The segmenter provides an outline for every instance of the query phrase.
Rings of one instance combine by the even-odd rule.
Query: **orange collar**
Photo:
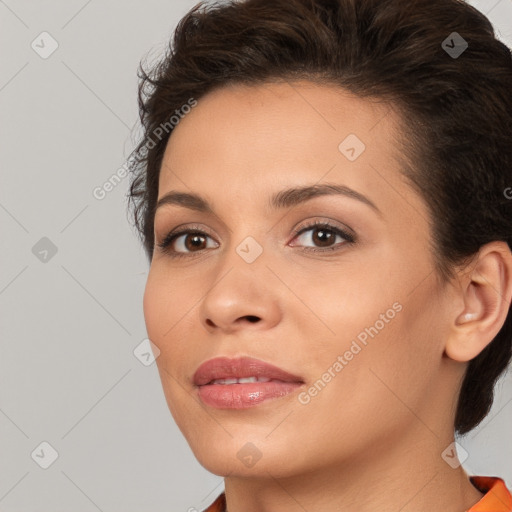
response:
[[[224,493],[220,494],[217,498],[204,512],[226,512],[226,506],[225,493],[223,492]]]
[[[487,476],[469,476],[470,480],[472,484],[485,494],[475,505],[468,510],[468,512],[512,512],[512,497],[502,478]]]
[[[471,483],[479,490],[486,494],[473,506],[466,512],[512,512],[512,495],[505,485],[504,481],[500,477],[480,476],[469,476]],[[226,505],[225,494],[221,493],[217,498],[204,512],[226,512]]]

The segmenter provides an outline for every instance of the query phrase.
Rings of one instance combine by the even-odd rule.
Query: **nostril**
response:
[[[253,323],[258,321],[260,319],[256,316],[249,315],[245,318],[248,318],[246,319]]]

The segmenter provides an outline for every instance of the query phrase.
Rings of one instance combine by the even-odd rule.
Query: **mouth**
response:
[[[295,391],[304,384],[303,379],[271,364],[252,358],[239,358],[233,359],[222,357],[210,360],[200,365],[194,375],[193,379],[199,397],[204,404],[215,408],[228,409],[240,409],[252,407],[267,401],[286,396]]]

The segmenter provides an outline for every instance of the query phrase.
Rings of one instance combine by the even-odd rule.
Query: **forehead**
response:
[[[212,202],[237,198],[252,204],[258,196],[264,199],[279,189],[327,181],[339,183],[360,191],[371,197],[386,210],[386,202],[395,209],[409,210],[411,201],[421,208],[421,198],[407,197],[415,193],[403,182],[397,159],[399,128],[399,117],[392,105],[377,99],[360,98],[337,86],[321,85],[306,81],[224,86],[200,98],[196,107],[182,118],[169,140],[164,157],[159,180],[159,197],[171,189],[185,191],[192,189],[212,198]]]
[[[231,84],[217,89],[201,98],[193,111],[185,116],[173,132],[168,145],[169,150],[182,145],[197,146],[190,138],[188,127],[193,123],[194,136],[201,139],[202,147],[209,141],[211,146],[242,138],[252,140],[250,147],[237,148],[233,143],[229,149],[232,156],[237,149],[248,151],[262,143],[269,150],[285,150],[294,143],[325,141],[325,145],[335,150],[347,135],[354,134],[366,144],[383,145],[392,141],[392,133],[396,132],[396,115],[392,105],[377,99],[359,98],[339,86],[318,84],[306,81],[277,82],[254,85]],[[303,149],[312,152],[313,144],[307,144]],[[224,148],[219,145],[217,153]],[[378,124],[381,129],[375,130]]]

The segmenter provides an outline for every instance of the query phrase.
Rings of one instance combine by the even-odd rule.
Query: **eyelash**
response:
[[[162,241],[156,244],[161,250],[172,258],[190,257],[209,249],[204,249],[190,253],[171,251],[170,248],[173,242],[179,237],[183,235],[202,235],[207,237],[211,236],[195,227],[197,226],[189,226],[188,228],[175,232],[171,232]],[[293,239],[307,231],[312,230],[313,228],[326,230],[340,236],[346,240],[341,245],[343,246],[348,245],[352,245],[356,242],[356,238],[352,235],[328,222],[322,221],[315,221],[299,228],[293,232]],[[334,251],[341,249],[340,244],[338,244],[333,247],[323,248],[324,249],[316,248],[306,247],[301,250],[307,252],[322,253]]]

